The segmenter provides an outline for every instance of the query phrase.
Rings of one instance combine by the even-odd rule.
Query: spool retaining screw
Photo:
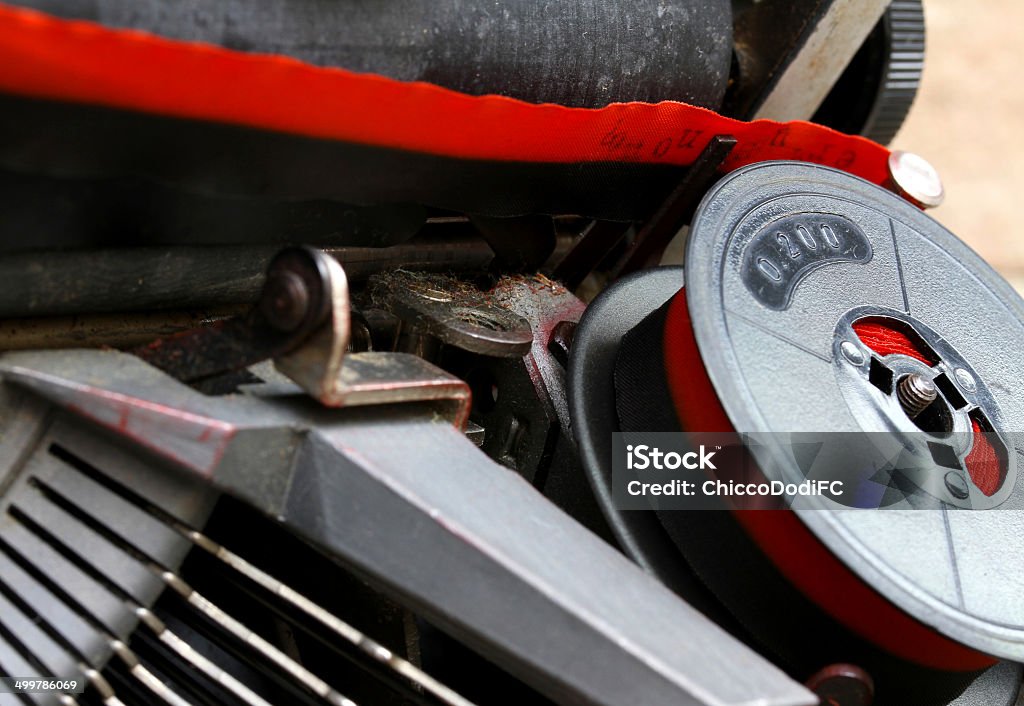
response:
[[[890,189],[924,209],[936,207],[942,203],[945,195],[940,176],[933,166],[920,156],[909,152],[894,150],[888,160]]]
[[[914,419],[938,397],[938,390],[932,381],[918,374],[909,374],[899,382],[897,389],[897,397],[904,411],[910,419]]]

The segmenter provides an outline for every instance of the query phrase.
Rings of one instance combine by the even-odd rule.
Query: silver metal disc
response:
[[[843,172],[804,163],[774,162],[753,165],[726,176],[707,194],[695,217],[686,257],[687,298],[699,349],[713,384],[737,432],[765,435],[752,449],[765,476],[789,482],[795,477],[793,454],[783,441],[790,433],[887,431],[898,437],[912,422],[896,413],[894,398],[863,390],[874,355],[849,331],[853,319],[878,314],[906,323],[927,342],[939,359],[933,367],[906,356],[890,355],[884,361],[896,375],[920,374],[949,384],[948,396],[962,396],[962,406],[949,405],[948,428],[969,435],[972,410],[981,410],[1006,446],[1005,477],[997,492],[987,495],[942,468],[916,478],[933,502],[929,510],[898,503],[881,510],[795,509],[809,529],[860,577],[914,617],[954,639],[992,655],[1024,662],[1024,483],[1017,482],[1024,414],[1024,304],[1016,293],[970,249],[932,219],[893,194]],[[962,459],[966,450],[949,441],[949,452]]]

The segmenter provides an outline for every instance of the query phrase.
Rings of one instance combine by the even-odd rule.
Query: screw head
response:
[[[947,489],[955,498],[963,500],[969,497],[969,488],[966,480],[963,475],[955,471],[949,471],[944,478],[944,482]]]
[[[548,350],[556,360],[563,368],[567,367],[571,350],[571,348],[577,325],[574,321],[560,321],[552,330],[548,344]]]
[[[938,206],[943,202],[945,194],[941,179],[936,169],[922,157],[913,153],[895,150],[889,155],[888,166],[892,184],[898,192],[923,208],[930,208]]]
[[[814,692],[820,699],[821,704],[833,704],[837,706],[871,706],[874,700],[874,683],[869,674],[858,666],[840,663],[827,666],[809,678],[805,685]]]
[[[972,392],[976,390],[976,382],[973,376],[966,370],[962,368],[957,368],[954,372],[954,377],[961,388],[968,392]]]
[[[262,314],[274,329],[286,332],[295,330],[302,324],[308,313],[310,302],[310,293],[303,278],[294,272],[286,270],[280,270],[269,275],[263,289],[259,306]]]
[[[863,353],[856,345],[849,341],[844,341],[840,347],[841,352],[848,362],[856,366],[862,365],[865,361],[865,357]]]

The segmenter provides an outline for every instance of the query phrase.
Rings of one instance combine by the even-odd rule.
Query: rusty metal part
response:
[[[273,356],[277,352],[292,345],[292,338],[268,326],[257,316],[251,312],[247,315],[221,320],[208,325],[178,333],[135,348],[130,351],[140,358],[184,382],[193,382],[216,375],[242,369]]]
[[[105,347],[124,348],[142,345],[157,338],[171,335],[244,313],[244,307],[232,306],[192,312],[162,311],[158,312],[87,315],[68,317],[47,317],[0,320],[0,350],[26,350]]]
[[[567,368],[570,353],[574,336],[578,321],[563,320],[556,324],[552,331],[547,347],[548,351],[563,368]]]
[[[869,674],[859,667],[849,664],[834,664],[825,667],[808,679],[806,684],[821,700],[822,706],[871,706],[874,700],[874,684]]]
[[[571,432],[565,399],[564,365],[559,362],[558,349],[568,350],[574,325],[586,306],[562,285],[541,275],[504,277],[489,293],[494,302],[509,309],[530,323],[533,335],[531,348],[526,355],[518,358],[500,358],[478,355],[446,355],[446,366],[468,380],[474,392],[474,419],[488,431],[482,447],[488,455],[518,472],[543,490],[553,468],[569,470],[574,465]]]
[[[398,271],[379,275],[371,279],[371,291],[374,302],[379,306],[390,311],[402,320],[403,326],[435,337],[445,343],[471,352],[489,356],[514,358],[522,356],[530,350],[533,338],[529,322],[498,303],[495,291],[483,292],[468,283],[449,276]]]
[[[272,357],[276,369],[325,406],[344,407],[413,402],[435,402],[444,416],[461,429],[468,418],[471,397],[467,384],[412,354],[367,352],[346,355],[351,335],[351,316],[348,281],[341,264],[323,252],[310,248],[287,248],[274,258],[268,270],[263,296],[247,315],[222,321],[157,341],[135,350],[136,356],[183,381],[195,381],[240,369]]]
[[[351,333],[351,316],[348,283],[343,269],[334,259],[303,251],[288,251],[275,260],[268,275],[268,284],[293,275],[307,294],[301,298],[311,306],[322,306],[323,312],[307,312],[320,326],[296,347],[274,358],[275,368],[324,405],[330,407],[346,407],[423,402],[434,403],[441,416],[460,428],[465,426],[470,410],[470,391],[467,384],[417,356],[405,353],[369,352],[347,354]],[[292,301],[286,301],[281,308],[289,313],[287,323],[291,326],[296,318]],[[280,288],[267,286],[270,298],[280,295]],[[323,269],[315,273],[308,271],[312,263]],[[315,299],[313,294],[318,288],[320,300]],[[300,323],[298,330],[303,331],[306,326]]]
[[[321,268],[320,291],[322,312],[318,320],[318,327],[303,340],[299,339],[288,349],[274,352],[274,363],[276,368],[317,399],[322,401],[336,397],[342,364],[349,343],[351,332],[351,316],[348,283],[345,272],[335,259],[318,255],[318,264]]]

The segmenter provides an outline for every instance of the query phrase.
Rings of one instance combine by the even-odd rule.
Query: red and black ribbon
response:
[[[209,192],[291,198],[330,198],[358,204],[408,202],[494,215],[553,212],[623,219],[642,218],[716,134],[731,134],[740,141],[723,166],[728,170],[763,160],[796,159],[837,167],[881,185],[887,177],[887,150],[876,143],[806,122],[737,121],[702,108],[675,102],[613,104],[598,110],[534,104],[499,96],[470,96],[433,85],[310,65],[287,57],[246,53],[206,44],[171,40],[139,31],[112,29],[93,22],[60,19],[27,9],[0,4],[0,92],[20,99],[3,101],[0,164],[9,168],[87,177],[129,174],[172,182]]]

